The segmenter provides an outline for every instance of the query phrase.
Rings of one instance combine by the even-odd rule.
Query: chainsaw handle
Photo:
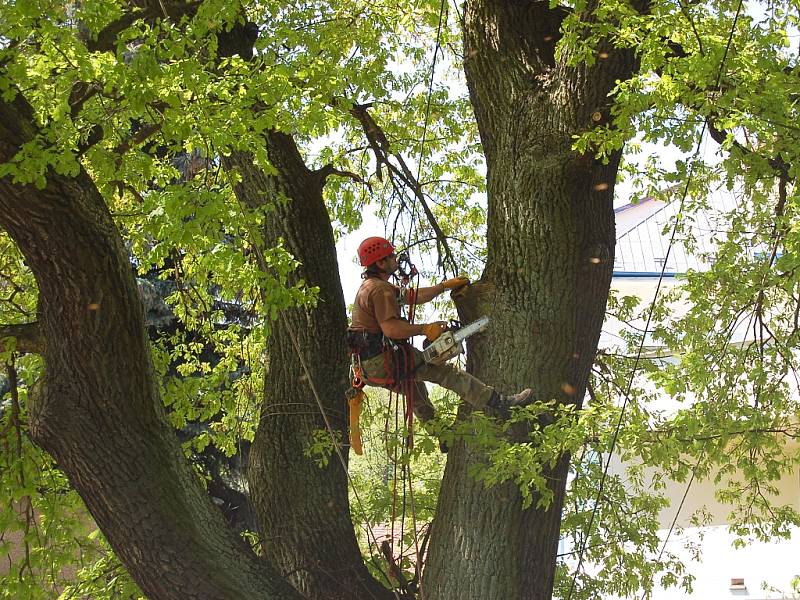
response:
[[[442,333],[449,331],[454,332],[461,328],[461,321],[454,319],[450,319],[447,326],[443,329]],[[423,350],[427,348],[432,342],[425,338],[422,343]]]

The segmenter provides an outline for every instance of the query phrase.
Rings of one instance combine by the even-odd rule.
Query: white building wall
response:
[[[653,600],[681,600],[685,599],[712,600],[731,600],[742,597],[752,600],[787,598],[797,598],[792,592],[792,578],[800,573],[800,531],[796,530],[791,540],[772,541],[768,543],[754,542],[743,548],[733,548],[733,537],[724,526],[685,529],[681,535],[670,536],[666,550],[682,557],[687,554],[686,543],[698,544],[702,551],[702,562],[687,563],[688,571],[696,578],[693,584],[693,593],[689,595],[682,590],[674,588],[655,590]]]

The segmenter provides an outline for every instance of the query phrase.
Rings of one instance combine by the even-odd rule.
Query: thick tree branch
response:
[[[569,12],[567,8],[559,7],[551,8],[547,1],[489,0],[482,2],[473,2],[470,4],[481,6],[472,8],[473,13],[480,11],[486,27],[483,34],[490,43],[485,49],[490,49],[490,55],[481,57],[483,61],[495,54],[504,59],[495,66],[506,71],[506,76],[511,74],[510,69],[517,69],[527,77],[532,79],[545,74],[555,66],[555,47],[561,35],[560,31],[562,22]],[[473,58],[475,52],[468,49],[464,57]]]
[[[32,108],[18,93],[10,103],[0,101],[0,163],[9,161],[19,150],[22,144],[33,139],[35,132]]]
[[[365,180],[357,174],[352,172],[335,168],[333,164],[327,164],[315,172],[320,177],[323,182],[326,181],[329,176],[334,175],[350,179],[358,183],[365,185],[369,190],[371,194],[372,188],[368,181]]]
[[[72,178],[49,171],[43,189],[13,183],[9,177],[0,178],[0,224],[17,244],[39,285],[38,326],[46,368],[42,383],[30,403],[30,431],[32,439],[54,457],[84,501],[113,548],[145,593],[152,598],[294,598],[299,596],[265,561],[257,559],[236,534],[230,531],[185,458],[174,432],[165,419],[162,400],[158,395],[142,309],[125,246],[103,200],[88,174],[82,170]],[[0,98],[0,161],[8,160],[21,145],[38,135],[31,107],[19,92],[11,103]]]
[[[128,3],[129,9],[120,18],[104,27],[95,37],[85,40],[88,49],[94,52],[113,51],[116,47],[118,35],[138,20],[150,22],[163,18],[169,18],[176,22],[183,16],[189,16],[194,15],[201,4],[202,0],[187,2],[182,2],[178,0],[132,0]]]
[[[15,338],[16,342],[14,346],[16,352],[24,353],[41,354],[44,346],[40,333],[38,323],[33,322],[31,323],[4,325],[0,325],[0,352],[3,352],[8,348],[3,339],[10,338]]]
[[[268,340],[268,356],[281,356],[281,361],[270,361],[270,375],[265,383],[262,416],[250,453],[249,479],[252,503],[258,513],[265,553],[277,557],[280,567],[297,588],[309,597],[383,600],[393,596],[367,570],[357,544],[348,505],[348,482],[346,470],[335,460],[323,470],[303,453],[311,432],[328,425],[346,439],[347,429],[345,390],[347,386],[347,357],[341,336],[347,325],[345,305],[339,276],[333,231],[322,193],[326,174],[333,174],[330,168],[310,171],[292,135],[272,129],[264,134],[267,155],[275,173],[266,174],[248,152],[234,152],[223,159],[224,169],[236,169],[242,179],[233,189],[243,206],[258,206],[269,202],[273,209],[260,231],[265,248],[281,243],[300,263],[290,279],[318,287],[320,301],[316,307],[292,307],[284,309]],[[233,27],[225,44],[220,43],[220,58],[235,53],[250,59],[256,28],[244,22]],[[302,363],[314,364],[313,383],[297,376],[306,370]],[[323,425],[318,401],[330,418]],[[285,411],[285,406],[302,406],[305,410]],[[257,105],[252,108],[256,113],[264,107]]]

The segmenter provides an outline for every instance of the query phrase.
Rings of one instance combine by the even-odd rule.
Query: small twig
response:
[[[691,16],[688,10],[688,6],[692,4],[691,2],[687,4],[680,2],[680,6],[682,14],[684,15],[689,23],[694,34],[696,40],[698,44],[698,48],[701,56],[705,56],[705,53],[701,37],[698,32],[694,21]]]
[[[127,183],[123,181],[119,180],[111,180],[108,184],[117,186],[119,195],[122,196],[124,190],[129,191],[140,204],[144,204],[145,200],[138,191],[134,187]],[[121,214],[119,216],[125,216],[127,215]]]

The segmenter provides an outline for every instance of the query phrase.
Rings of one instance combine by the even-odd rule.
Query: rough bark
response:
[[[71,179],[48,171],[45,189],[11,183],[10,177],[0,179],[0,224],[18,244],[35,276],[39,290],[38,324],[46,371],[29,408],[31,437],[54,457],[80,495],[117,554],[148,597],[156,599],[196,599],[287,598],[299,596],[267,563],[258,560],[240,538],[228,529],[218,509],[213,506],[182,453],[176,437],[166,421],[154,381],[142,307],[123,243],[102,198],[87,174],[83,171]],[[10,159],[22,144],[37,135],[31,109],[19,94],[11,103],[0,100],[0,162]]]
[[[267,178],[247,154],[236,154],[226,161],[226,168],[235,168],[242,174],[242,184],[235,190],[241,201],[250,206],[270,202],[274,209],[265,227],[265,241],[268,246],[281,240],[301,265],[293,276],[319,288],[319,301],[315,307],[285,309],[273,326],[268,345],[269,366],[259,426],[251,451],[250,476],[251,496],[261,521],[264,548],[299,591],[309,597],[342,600],[394,597],[369,574],[361,557],[350,516],[347,474],[337,454],[332,455],[325,469],[304,454],[314,432],[327,429],[315,396],[316,392],[337,438],[344,441],[348,440],[346,397],[348,365],[344,336],[347,323],[332,227],[322,195],[324,176],[307,168],[291,137],[275,131],[267,135],[268,155],[278,174]],[[347,446],[342,454],[347,461]]]
[[[615,233],[612,201],[618,154],[606,165],[572,150],[573,136],[608,118],[609,93],[616,79],[628,77],[636,63],[631,52],[613,51],[595,67],[567,66],[565,57],[557,62],[552,51],[564,12],[549,9],[546,2],[513,2],[490,0],[468,2],[465,14],[465,71],[487,162],[488,208],[488,260],[482,279],[483,295],[472,299],[471,309],[491,316],[489,332],[471,351],[470,368],[482,379],[509,394],[530,386],[540,399],[555,399],[580,405],[599,338],[612,271]],[[486,490],[468,474],[483,458],[460,443],[449,455],[433,533],[424,586],[430,599],[551,598],[569,456],[564,456],[549,475],[554,499],[548,510],[524,509],[516,486],[509,484]]]

